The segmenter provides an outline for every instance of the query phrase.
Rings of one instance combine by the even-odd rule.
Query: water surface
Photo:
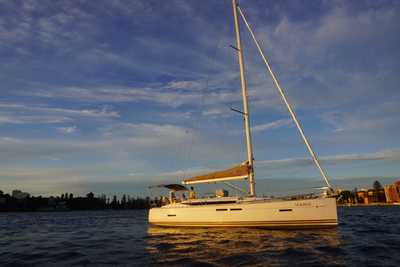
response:
[[[147,212],[142,210],[124,211],[51,212],[35,213],[0,213],[0,266],[102,266],[106,265],[119,266],[284,266],[400,266],[400,207],[352,207],[339,209],[340,226],[334,229],[314,230],[293,230],[289,231],[239,228],[194,229],[186,228],[166,228],[152,227],[147,224]]]

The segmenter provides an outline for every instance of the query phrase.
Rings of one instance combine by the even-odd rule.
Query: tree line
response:
[[[144,198],[138,197],[133,197],[124,194],[120,199],[115,195],[110,198],[104,194],[96,196],[91,192],[84,197],[80,196],[76,197],[71,193],[65,193],[58,196],[45,197],[39,196],[27,196],[22,198],[8,194],[5,194],[0,190],[0,211],[6,212],[17,211],[56,211],[79,210],[96,210],[111,209],[115,210],[132,209],[147,209],[154,205],[158,205],[159,201],[157,198],[153,199],[149,197]]]

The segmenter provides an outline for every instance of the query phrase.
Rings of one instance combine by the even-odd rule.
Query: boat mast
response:
[[[249,24],[240,7],[237,7],[238,10],[246,26],[249,31],[251,36],[254,41],[261,56],[276,87],[292,118],[310,154],[313,161],[316,166],[329,189],[332,191],[332,187],[328,181],[328,177],[325,171],[322,167],[310,143],[305,135],[303,130],[298,120],[295,112],[291,106],[275,74],[272,69],[270,64],[265,55],[257,39],[256,38],[254,33]]]
[[[240,75],[242,92],[243,104],[243,112],[245,128],[246,138],[246,142],[248,162],[250,167],[249,178],[249,190],[250,188],[249,196],[256,196],[255,187],[254,173],[253,162],[253,153],[251,136],[250,119],[250,115],[248,107],[248,99],[245,72],[243,53],[241,46],[241,41],[239,24],[238,19],[237,4],[236,0],[232,0],[232,3],[234,20],[236,36],[236,43],[237,47],[240,70]]]

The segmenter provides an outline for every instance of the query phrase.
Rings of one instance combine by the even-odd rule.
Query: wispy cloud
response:
[[[396,132],[400,131],[400,121],[398,117],[400,113],[400,108],[397,102],[387,100],[387,101],[370,105],[371,104],[361,105],[353,108],[349,111],[344,110],[327,112],[320,114],[321,120],[328,125],[329,125],[333,132],[335,138],[340,138],[343,140],[344,136],[351,139],[370,138],[370,140],[384,138],[391,138],[396,136]]]
[[[0,160],[3,164],[7,165],[14,162],[34,162],[51,157],[66,158],[75,162],[76,166],[80,165],[91,164],[92,159],[99,162],[130,161],[142,161],[142,159],[150,160],[157,158],[157,160],[168,160],[168,154],[174,154],[180,158],[186,156],[180,153],[182,147],[195,140],[198,140],[198,136],[190,128],[186,128],[170,124],[128,123],[117,123],[106,127],[100,128],[101,132],[84,139],[36,138],[17,138],[5,136],[0,138]],[[79,129],[75,126],[68,127],[58,127],[57,131],[66,134],[72,134]],[[153,164],[153,168],[164,165],[162,161]],[[78,159],[84,159],[82,162]],[[153,151],[157,151],[156,155]]]
[[[197,81],[174,81],[167,84],[166,87],[172,89],[183,89],[194,90],[203,89],[206,85],[203,83],[205,82]]]
[[[326,164],[335,164],[339,162],[347,162],[347,163],[359,161],[382,161],[389,160],[400,161],[400,149],[394,149],[392,150],[385,150],[371,153],[359,154],[345,154],[339,155],[325,156],[319,157],[320,161]],[[279,167],[279,168],[291,166],[308,165],[313,165],[311,158],[303,157],[297,158],[290,158],[274,160],[257,161],[256,163],[258,166]]]
[[[20,95],[26,95],[50,99],[68,99],[80,102],[99,103],[118,103],[131,102],[135,103],[140,102],[142,103],[147,102],[173,107],[179,107],[183,105],[199,106],[204,105],[212,105],[235,102],[241,99],[240,93],[237,88],[229,89],[219,88],[218,90],[207,88],[196,82],[182,81],[184,82],[175,82],[162,85],[155,85],[147,87],[134,88],[130,87],[102,87],[88,88],[72,87],[32,90],[28,92],[19,92]]]
[[[252,127],[252,131],[255,132],[261,132],[269,130],[275,129],[286,126],[291,125],[292,121],[289,119],[281,119],[269,123],[261,124],[256,125]]]
[[[109,119],[118,118],[119,116],[118,112],[105,109],[100,110],[94,109],[72,109],[52,107],[45,105],[31,105],[15,103],[0,103],[0,123],[18,124],[35,123],[58,123],[69,122],[78,119]]]
[[[21,143],[22,140],[16,138],[4,136],[2,137],[0,137],[0,144],[4,144],[17,143]]]
[[[70,134],[74,133],[78,130],[77,126],[71,126],[69,127],[60,127],[56,128],[57,131],[64,134]]]

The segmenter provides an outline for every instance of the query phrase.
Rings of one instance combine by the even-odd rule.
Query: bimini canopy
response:
[[[160,185],[151,186],[148,188],[162,187],[175,191],[184,191],[189,190],[186,187],[180,184],[162,184]]]
[[[192,184],[207,183],[224,181],[228,180],[245,179],[249,176],[251,168],[247,161],[239,165],[234,166],[228,169],[197,176],[186,179],[182,181],[182,184],[188,185]]]

